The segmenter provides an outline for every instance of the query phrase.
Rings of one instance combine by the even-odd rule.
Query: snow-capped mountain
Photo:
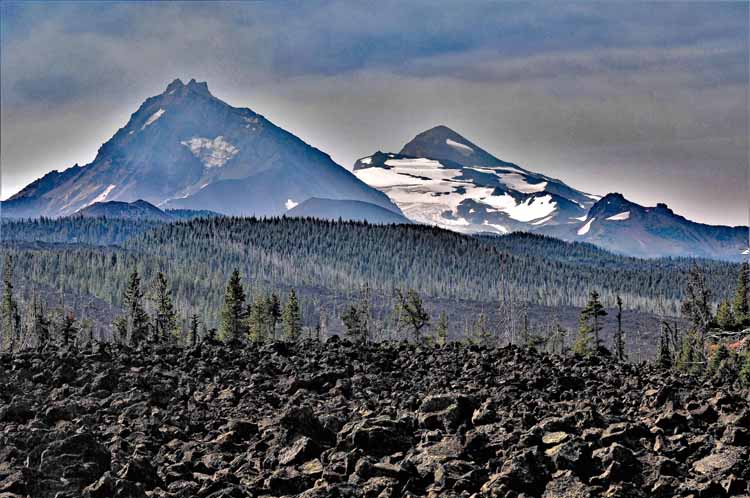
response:
[[[127,124],[100,148],[94,161],[86,166],[75,166],[62,172],[54,171],[34,182],[2,204],[2,216],[65,216],[99,202],[114,201],[131,202],[142,199],[161,208],[181,208],[210,210],[226,214],[249,215],[278,215],[312,197],[369,202],[399,214],[399,209],[382,193],[364,183],[323,153],[249,109],[233,107],[210,94],[207,84],[191,80],[187,85],[178,79],[168,85],[164,93],[147,99],[131,117]]]
[[[558,180],[499,159],[445,126],[438,126],[418,135],[397,153],[378,152],[355,161],[354,172],[359,178],[388,195],[410,220],[465,233],[491,233],[502,234],[514,231],[537,232],[570,241],[590,242],[617,253],[640,257],[693,256],[731,260],[738,260],[748,241],[748,228],[703,225],[674,214],[664,203],[653,207],[645,207],[629,201],[619,194],[609,194],[602,198],[579,191]]]
[[[589,242],[617,253],[641,257],[687,256],[731,260],[738,260],[748,240],[748,227],[711,226],[694,222],[674,213],[666,204],[661,203],[653,207],[645,207],[628,200],[620,193],[612,193],[605,196],[592,206],[585,218],[578,223],[567,226],[550,227],[542,232],[546,234],[573,241]]]
[[[543,227],[569,224],[585,217],[589,209],[598,198],[572,188],[557,179],[529,171],[515,164],[502,161],[447,127],[438,126],[418,135],[397,153],[377,152],[371,156],[359,159],[354,166],[354,173],[366,183],[384,192],[413,221],[437,226],[465,233],[506,233],[519,230],[537,230]]]

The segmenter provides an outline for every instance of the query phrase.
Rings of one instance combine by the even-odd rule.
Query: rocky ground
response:
[[[533,497],[748,496],[750,477],[750,393],[605,359],[584,360],[540,355],[513,348],[491,349],[453,345],[438,349],[398,343],[359,347],[335,338],[327,343],[235,348],[204,344],[189,350],[163,346],[134,350],[100,344],[82,351],[52,349],[0,355],[0,497],[243,497],[250,496],[353,497],[442,496]]]

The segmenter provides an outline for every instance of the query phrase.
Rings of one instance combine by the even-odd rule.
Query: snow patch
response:
[[[148,126],[152,124],[158,120],[165,112],[165,110],[160,108],[159,110],[152,114],[141,128],[142,131],[144,129]]]
[[[370,157],[365,157],[367,158],[360,159],[360,163],[365,164],[371,164],[372,160],[372,158]]]
[[[742,252],[742,255],[750,255],[750,248],[747,249]]]
[[[291,199],[287,199],[285,206],[287,210],[290,210],[300,204],[296,202],[290,198]]]
[[[213,139],[198,137],[194,137],[189,140],[179,142],[184,146],[188,147],[193,155],[203,162],[204,166],[207,168],[221,167],[238,153],[239,149],[235,147],[224,139],[221,135]]]
[[[446,140],[446,144],[458,151],[460,153],[466,155],[471,155],[474,151],[472,148],[466,145],[452,140],[448,138]]]
[[[593,222],[594,222],[596,218],[592,218],[592,219],[588,221],[585,225],[580,228],[577,233],[580,236],[587,234],[589,231]]]
[[[111,184],[105,188],[100,194],[86,205],[87,206],[100,202],[104,202],[113,189],[117,186],[113,184]]]
[[[630,211],[626,211],[606,218],[606,220],[611,221],[621,221],[628,220],[630,217]]]
[[[535,193],[544,191],[548,184],[546,181],[535,184],[528,183],[526,177],[516,173],[512,173],[508,174],[502,174],[498,175],[502,183],[512,189],[522,193]]]

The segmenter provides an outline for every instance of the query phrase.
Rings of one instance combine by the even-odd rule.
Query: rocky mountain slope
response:
[[[411,220],[465,233],[488,233],[503,234],[514,231],[532,232],[555,236],[565,240],[590,242],[621,254],[640,257],[688,256],[730,260],[739,260],[748,242],[748,227],[713,226],[696,223],[674,213],[663,204],[652,207],[644,207],[627,200],[620,194],[609,194],[603,198],[577,191],[560,181],[499,159],[445,126],[437,126],[418,135],[397,153],[379,152],[356,161],[353,171],[360,179],[387,194]]]
[[[490,349],[453,344],[439,349],[395,342],[358,347],[334,338],[327,343],[281,344],[239,347],[203,344],[185,350],[168,346],[151,346],[138,350],[100,344],[79,351],[53,348],[0,355],[0,489],[3,498],[73,496],[96,497],[234,497],[257,496],[337,497],[466,496],[489,497],[595,497],[748,496],[749,393],[726,385],[699,382],[642,365],[620,364],[606,359],[545,356],[514,348]]]
[[[293,206],[311,197],[357,200],[372,203],[397,213],[401,213],[384,194],[366,185],[323,153],[249,109],[233,107],[210,94],[207,84],[191,80],[187,85],[176,79],[168,85],[164,93],[147,99],[131,117],[127,124],[100,148],[93,162],[83,167],[77,165],[62,172],[53,172],[34,182],[2,204],[3,216],[65,216],[98,202],[111,201],[131,202],[141,199],[163,208],[183,208],[209,210],[236,215],[280,215]]]
[[[675,213],[665,204],[658,204],[654,207],[645,207],[627,200],[617,192],[606,196],[592,206],[582,223],[567,226],[547,227],[543,232],[568,240],[589,242],[617,253],[641,257],[688,256],[732,260],[739,260],[742,255],[742,248],[746,246],[748,238],[748,227],[711,226],[691,221]]]
[[[502,161],[447,127],[438,126],[420,134],[404,146],[398,154],[378,152],[371,156],[359,159],[354,166],[354,173],[363,181],[387,194],[411,220],[467,233],[488,232],[501,234],[516,231],[570,223],[585,214],[598,198],[573,189],[558,180],[526,170],[514,164]]]

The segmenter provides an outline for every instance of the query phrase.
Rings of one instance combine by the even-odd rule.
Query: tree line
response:
[[[306,327],[299,299],[293,288],[283,297],[275,292],[246,292],[241,272],[234,268],[225,284],[218,328],[209,328],[195,312],[182,321],[188,326],[180,327],[169,281],[164,273],[158,272],[149,286],[144,286],[136,268],[129,274],[123,294],[123,314],[114,319],[112,341],[135,346],[148,342],[168,341],[191,347],[201,340],[230,342],[237,344],[248,342],[296,341],[302,338],[324,340],[327,336],[327,316],[321,312],[318,323]],[[733,296],[721,299],[718,307],[713,307],[711,291],[707,286],[704,272],[696,265],[690,269],[681,310],[686,325],[682,327],[667,319],[662,320],[655,360],[660,367],[713,378],[734,379],[750,387],[750,265],[743,263],[739,269]],[[622,327],[623,302],[617,297],[617,320],[612,343],[607,348],[602,339],[602,318],[608,314],[597,291],[592,291],[580,314],[576,338],[558,324],[531,327],[524,305],[503,294],[497,304],[502,312],[498,323],[490,323],[486,315],[481,312],[458,339],[469,344],[488,346],[513,344],[557,354],[573,354],[583,357],[595,355],[612,356],[619,361],[628,361],[625,344],[631,336]],[[387,339],[406,339],[430,345],[442,346],[449,341],[449,322],[444,312],[434,321],[416,290],[397,288],[394,292],[395,302],[388,325],[372,314],[370,286],[364,285],[357,299],[344,307],[336,318],[342,322],[351,341],[362,343]],[[63,311],[57,318],[51,317],[38,302],[29,305],[27,326],[22,326],[20,308],[14,294],[12,257],[6,257],[3,272],[3,287],[0,316],[2,326],[0,348],[12,351],[31,343],[42,346],[52,340],[66,345],[94,341],[94,336],[85,337],[84,328],[72,313]],[[390,334],[384,334],[384,328],[390,328]]]

